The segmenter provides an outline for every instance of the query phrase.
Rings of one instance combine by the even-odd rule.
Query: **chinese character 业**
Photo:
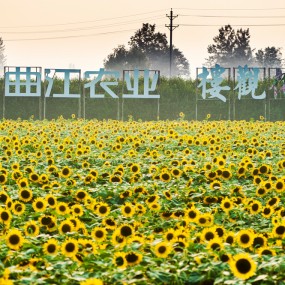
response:
[[[144,98],[148,99],[155,98],[160,98],[160,95],[156,94],[152,95],[148,92],[155,91],[158,80],[158,73],[154,73],[152,81],[150,87],[150,79],[149,70],[144,70],[144,92],[143,94],[139,94],[139,71],[140,70],[136,69],[134,71],[133,86],[132,88],[131,79],[129,73],[125,73],[125,79],[128,91],[132,91],[134,93],[132,94],[123,94],[123,98]]]

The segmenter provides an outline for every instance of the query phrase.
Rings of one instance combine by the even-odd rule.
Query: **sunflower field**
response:
[[[31,120],[0,120],[0,155],[0,285],[21,284],[67,284],[71,285],[156,284],[285,284],[285,139],[285,122],[243,121],[210,121],[210,114],[204,121],[186,121],[182,112],[176,121],[142,121],[86,120],[75,118],[37,121]]]

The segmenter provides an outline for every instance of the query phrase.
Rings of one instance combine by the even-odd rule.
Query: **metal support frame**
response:
[[[199,99],[198,96],[198,86],[199,80],[198,78],[199,70],[202,70],[201,66],[200,68],[196,68],[196,99],[195,112],[195,116],[196,122],[198,119],[198,102],[201,101],[209,101],[220,102],[220,100],[216,99]],[[229,95],[227,99],[228,103],[228,120],[232,119],[231,118],[231,93],[229,93]],[[227,70],[228,72],[227,78],[229,84],[230,83],[231,77],[231,69],[229,68],[225,68],[226,72]],[[208,70],[214,69],[212,68],[208,68]]]
[[[74,74],[78,73],[78,86],[79,90],[80,98],[71,98],[73,99],[77,99],[78,101],[78,106],[77,117],[80,118],[81,118],[82,115],[85,116],[83,109],[82,111],[83,106],[85,107],[81,101],[84,100],[86,100],[85,99],[82,92],[81,83],[81,70],[76,70],[73,72]],[[47,97],[45,96],[47,89],[47,82],[45,76],[44,77],[44,85],[43,104],[43,119],[46,119],[46,109],[47,101],[46,103]],[[57,68],[50,68],[49,70],[54,72],[53,79],[55,75]],[[66,69],[69,70],[71,69]],[[82,98],[83,96],[83,99]]]
[[[275,74],[277,69],[281,70],[283,75],[285,72],[285,68],[264,68],[257,68],[263,71],[263,74],[260,74],[263,82],[269,82],[266,86],[266,97],[263,102],[264,106],[264,119],[270,122],[272,113],[271,115],[272,100],[285,100],[285,96],[279,96],[273,99],[272,92],[272,86],[271,81]],[[228,93],[227,101],[228,107],[228,119],[236,120],[236,109],[237,91],[233,90],[237,82],[237,69],[236,67],[232,69],[233,82],[231,80],[231,68],[225,68],[228,73],[224,73],[227,77],[228,82],[231,82],[229,86],[233,83],[233,85]],[[37,72],[41,74],[41,93],[38,97],[39,103],[38,112],[39,110],[39,119],[45,119],[46,115],[47,97],[45,97],[47,89],[47,82],[42,75],[42,67],[30,67],[32,72]],[[82,83],[81,73],[80,69],[73,73],[78,75],[78,85],[80,98],[76,98],[78,101],[78,108],[77,113],[79,118],[86,119],[86,92],[84,86]],[[122,96],[118,96],[117,103],[117,120],[124,120],[124,100],[123,95],[125,90],[125,77],[127,73],[133,72],[135,70],[123,70],[123,78],[121,90]],[[5,118],[6,114],[6,108],[7,100],[5,97],[6,72],[15,71],[17,67],[22,71],[28,67],[21,66],[5,66],[4,69],[2,101],[3,112],[1,117]],[[199,72],[203,68],[196,68],[196,87],[195,94],[196,98],[195,115],[196,120],[198,120],[198,114],[199,110],[198,105],[199,101],[221,101],[218,99],[203,99],[199,98],[198,84],[199,82],[198,76]],[[158,80],[156,89],[159,94],[160,86],[160,70],[148,70],[158,75]],[[160,99],[157,97],[157,121],[160,117]],[[252,98],[243,98],[240,100],[257,100]],[[120,93],[120,85],[116,86],[118,94]],[[58,69],[50,69],[55,75]],[[255,67],[249,67],[250,71]],[[142,68],[139,72],[143,72]],[[32,92],[30,96],[33,96]],[[29,97],[28,93],[26,97]],[[268,79],[268,81],[264,80]]]
[[[236,120],[236,99],[237,101],[235,94],[236,94],[234,90],[233,91],[233,120]],[[264,67],[265,68],[252,67],[248,67],[249,70],[252,70],[254,68],[258,68],[259,70],[263,70],[263,81],[265,81],[266,77],[266,68]],[[266,121],[267,119],[267,98],[265,98],[264,101],[264,117]],[[233,83],[235,87],[236,85],[236,70],[239,68],[234,67],[233,70]],[[240,101],[243,100],[255,100],[257,99],[245,98],[247,99],[243,98],[245,99],[240,99]]]
[[[285,100],[285,96],[284,98],[280,97],[281,98],[276,97],[278,98],[271,98],[273,97],[269,96],[270,92],[269,92],[272,88],[271,87],[273,86],[268,86],[267,90],[268,90],[268,119],[270,122],[271,118],[271,101],[278,100]],[[272,74],[271,70],[272,71],[275,70],[275,75],[276,77],[276,73],[277,69],[281,70],[282,74],[285,74],[285,68],[282,68],[277,67],[273,68],[268,68],[268,78],[269,84],[271,84]]]
[[[20,72],[24,67],[26,69],[27,67],[25,66],[4,66],[4,70],[3,85],[3,92],[2,96],[3,100],[2,99],[3,103],[2,109],[3,107],[2,116],[4,120],[6,113],[6,98],[5,89],[6,83],[6,72],[10,72],[12,68],[13,69],[12,71],[17,68],[20,68]],[[30,68],[32,72],[37,72],[41,74],[41,81],[42,79],[42,69],[41,67],[31,66],[33,67],[29,67]],[[38,108],[39,114],[39,119],[42,119],[42,96],[39,96],[39,110]],[[26,97],[30,97],[31,95],[27,94]],[[41,93],[42,95],[42,91],[41,89]],[[24,98],[24,96],[21,97]],[[33,70],[34,69],[36,70]],[[40,83],[41,85],[41,82]]]
[[[126,73],[135,70],[123,70],[123,74],[122,91],[121,114],[121,121],[124,121],[124,100],[123,96],[124,92],[125,74]],[[153,73],[158,74],[157,90],[159,93],[160,87],[160,70],[148,70],[151,72],[155,72]],[[159,120],[160,114],[160,99],[157,99],[157,120]],[[145,71],[140,69],[139,72]],[[119,113],[119,108],[118,110],[118,115]],[[152,100],[154,100],[153,98]]]
[[[82,114],[84,115],[82,115],[85,120],[86,116],[86,99],[91,99],[89,98],[91,97],[87,98],[86,96],[86,92],[84,86],[85,83],[83,83],[82,86],[83,90],[82,91]],[[117,100],[117,120],[119,120],[119,98],[113,100]],[[107,98],[96,98],[98,99],[93,98],[92,100],[103,100]],[[116,88],[117,88],[117,94],[119,94],[119,83]]]

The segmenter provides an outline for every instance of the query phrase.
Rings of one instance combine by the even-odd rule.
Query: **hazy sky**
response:
[[[1,0],[0,35],[4,41],[7,60],[6,65],[13,66],[40,66],[44,68],[76,68],[84,70],[97,70],[103,66],[103,61],[112,50],[120,44],[126,44],[135,31],[142,27],[142,23],[148,22],[157,26],[157,31],[164,32],[169,39],[169,30],[164,26],[170,22],[166,16],[172,7],[174,14],[178,16],[173,23],[181,25],[173,31],[173,44],[181,50],[189,61],[191,68],[191,77],[195,76],[196,67],[201,67],[208,56],[206,47],[213,42],[213,38],[218,34],[218,28],[230,23],[235,29],[242,28],[249,28],[251,39],[251,47],[257,50],[269,46],[281,47],[285,58],[285,44],[284,40],[285,20],[285,0],[264,1],[256,0],[240,0],[236,1],[226,0],[206,0],[202,1],[182,0],[171,1],[167,0],[156,1],[150,0],[139,1],[129,0],[113,1],[79,0]]]

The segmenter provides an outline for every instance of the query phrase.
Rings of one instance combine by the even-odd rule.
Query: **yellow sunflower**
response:
[[[126,217],[132,217],[135,213],[135,208],[130,202],[126,202],[122,207],[121,205],[121,211],[123,216]]]
[[[9,248],[15,250],[19,250],[22,246],[24,242],[24,238],[22,237],[22,233],[17,229],[11,229],[6,236],[6,243]]]
[[[114,219],[110,217],[111,218],[104,218],[102,222],[102,223],[106,229],[114,230],[116,227],[116,223]]]
[[[254,215],[260,213],[262,209],[262,205],[260,201],[254,200],[253,203],[252,202],[249,206],[250,214]]]
[[[84,190],[80,190],[82,189],[78,190],[77,190],[75,194],[75,199],[79,201],[84,201],[87,197],[88,196],[86,191]]]
[[[47,206],[47,203],[45,199],[40,197],[39,197],[37,198],[36,198],[34,202],[33,201],[32,206],[35,212],[44,212]]]
[[[12,211],[15,215],[20,216],[23,214],[26,208],[25,204],[22,203],[18,201],[15,201],[12,205]]]
[[[252,246],[254,238],[254,234],[253,234],[252,230],[242,229],[244,230],[239,231],[239,232],[236,237],[236,241],[238,242],[239,246],[243,248],[247,248],[251,246]]]
[[[134,230],[133,226],[132,226],[128,224],[122,224],[118,229],[120,236],[125,238],[128,237],[132,236],[133,235],[135,230]]]
[[[72,173],[71,169],[67,166],[66,166],[62,168],[60,172],[60,176],[64,178],[66,178],[70,177]]]
[[[172,247],[170,243],[165,241],[164,241],[157,243],[154,247],[154,252],[157,257],[165,258],[168,257],[168,256],[171,252],[172,251]]]
[[[251,277],[255,274],[257,265],[256,264],[256,263],[251,257],[248,253],[239,253],[241,254],[234,255],[230,261],[229,263],[232,273],[238,278],[245,280]]]
[[[33,192],[29,189],[20,189],[19,192],[19,199],[24,202],[28,202],[32,200],[33,196]]]
[[[186,219],[191,222],[196,222],[196,220],[199,215],[199,210],[198,210],[195,208],[191,207],[191,208],[186,210],[185,215]]]
[[[7,210],[0,208],[0,222],[5,224],[8,225],[10,224],[12,217],[12,215],[10,211],[8,210]]]
[[[163,171],[159,176],[160,180],[164,182],[169,182],[171,179],[171,174],[167,171]]]
[[[224,247],[224,246],[220,238],[216,238],[212,239],[208,242],[207,247],[208,250],[217,251],[221,251]]]
[[[31,220],[33,221],[30,221],[26,222],[26,223],[24,227],[25,234],[26,236],[30,236],[34,237],[38,235],[39,233],[39,227],[36,222],[36,221]]]
[[[102,280],[100,279],[95,278],[91,278],[89,279],[84,280],[86,281],[82,281],[81,280],[80,285],[102,285],[104,284]]]
[[[130,251],[132,252],[128,252],[125,254],[125,258],[126,260],[128,265],[132,266],[138,264],[142,261],[142,256],[143,258],[142,254],[134,251]]]
[[[196,220],[196,222],[199,226],[206,227],[212,226],[214,218],[212,217],[214,216],[209,213],[204,213],[202,214],[203,213],[199,214]]]
[[[78,243],[76,239],[70,238],[66,240],[65,240],[61,246],[61,250],[64,255],[68,257],[73,257],[77,254],[78,250]]]
[[[130,167],[130,171],[133,173],[139,173],[140,171],[140,165],[135,163],[133,163]]]
[[[233,244],[235,241],[235,233],[230,231],[231,232],[227,232],[224,238],[224,242],[229,244]]]
[[[210,187],[212,190],[219,189],[222,187],[222,183],[218,180],[214,180],[214,181],[210,183]]]
[[[65,220],[61,222],[58,229],[61,234],[64,234],[69,233],[75,231],[75,228],[73,223],[69,220]]]
[[[96,227],[92,230],[91,235],[95,241],[100,242],[105,241],[107,237],[107,230],[105,228],[101,227]]]
[[[122,252],[115,252],[113,259],[113,262],[116,267],[119,268],[123,269],[127,267],[127,261],[125,257],[126,253]]]
[[[285,190],[285,185],[284,180],[280,179],[278,179],[275,183],[274,188],[275,188],[277,192],[281,192]]]
[[[27,188],[29,186],[28,179],[26,178],[19,178],[21,179],[17,180],[17,183],[20,188]]]
[[[51,194],[49,194],[45,196],[45,200],[46,200],[49,207],[51,208],[55,208],[57,203],[57,200],[55,196]]]
[[[283,224],[276,224],[273,229],[272,232],[273,235],[278,238],[282,238],[282,240],[285,236],[285,225]]]
[[[58,251],[59,247],[58,242],[56,239],[52,238],[48,240],[43,246],[43,250],[46,255],[55,255]]]
[[[71,207],[71,211],[74,216],[79,216],[79,217],[83,215],[84,214],[83,207],[81,205],[77,204],[76,204]]]
[[[103,202],[101,202],[97,204],[96,207],[96,214],[100,216],[100,217],[104,217],[108,216],[108,215],[110,212],[110,208],[108,204]]]
[[[70,211],[70,210],[67,203],[63,202],[60,202],[56,204],[56,210],[57,214],[61,215],[65,215],[71,212]]]
[[[228,213],[233,207],[234,206],[232,201],[227,197],[223,199],[221,203],[221,208],[222,208],[224,212]]]
[[[275,256],[276,254],[276,253],[274,249],[270,247],[264,246],[265,247],[260,247],[257,252],[260,256]]]
[[[114,231],[112,235],[112,245],[114,245],[116,247],[123,247],[126,243],[126,237],[122,236],[119,229],[118,229]]]
[[[218,235],[215,228],[213,227],[211,228],[204,228],[201,233],[200,237],[203,242],[209,242],[209,241],[218,237]]]
[[[260,234],[255,234],[252,246],[254,247],[252,248],[259,248],[267,246],[267,239],[264,235]]]

